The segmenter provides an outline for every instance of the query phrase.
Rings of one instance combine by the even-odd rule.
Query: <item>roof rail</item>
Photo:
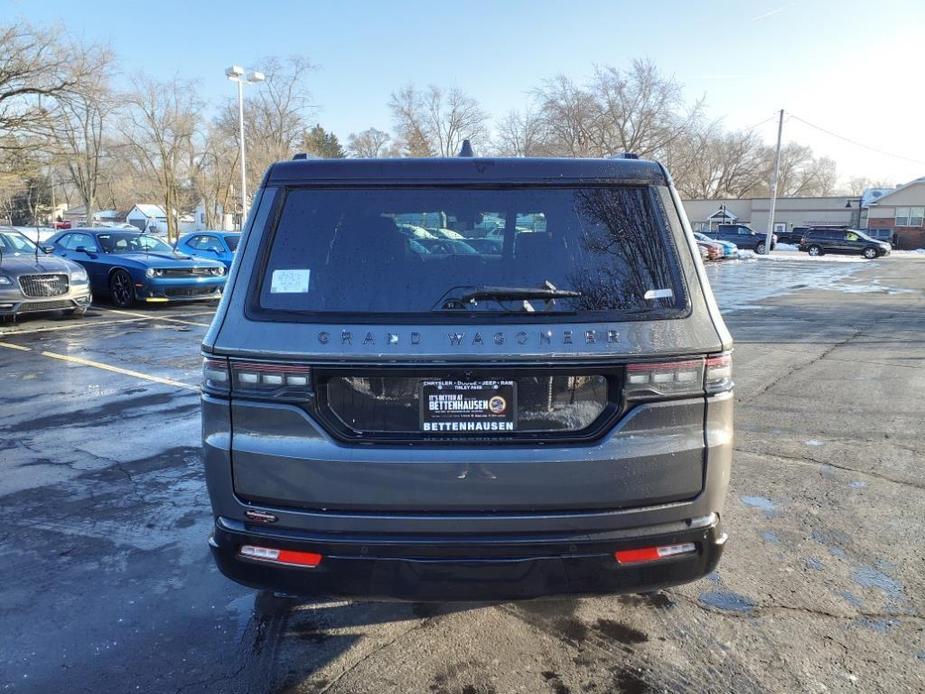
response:
[[[474,157],[474,152],[469,139],[464,139],[460,150],[457,156],[460,157]]]
[[[620,159],[637,160],[640,158],[638,154],[629,152],[618,153],[609,155],[605,158]]]
[[[323,158],[316,155],[310,154],[304,152],[300,152],[295,154],[292,159],[295,160],[320,159]]]

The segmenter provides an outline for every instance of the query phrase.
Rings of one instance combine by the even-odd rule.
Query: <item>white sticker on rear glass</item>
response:
[[[272,272],[270,293],[309,293],[310,269],[279,269]]]
[[[668,288],[664,288],[662,289],[651,289],[646,291],[643,298],[647,300],[666,299],[670,299],[674,297],[673,289]]]

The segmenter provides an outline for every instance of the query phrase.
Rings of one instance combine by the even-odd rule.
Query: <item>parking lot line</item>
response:
[[[0,347],[3,347],[15,350],[24,351],[32,351],[31,348],[4,342],[0,342]]]
[[[40,354],[47,357],[80,365],[93,367],[165,385],[182,388],[190,390],[199,391],[199,386],[189,384],[171,379],[154,376],[131,370],[77,357],[55,353],[54,352],[42,351]]]
[[[174,318],[153,315],[149,315],[118,309],[105,309],[101,308],[98,310],[124,315],[131,316],[142,319],[157,320],[195,326],[204,327],[209,327],[210,323],[197,322]]]

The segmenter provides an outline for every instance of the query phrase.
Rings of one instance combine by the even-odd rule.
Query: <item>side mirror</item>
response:
[[[49,254],[53,253],[55,251],[55,247],[51,245],[41,245],[40,248],[44,253]]]
[[[89,250],[84,246],[78,246],[75,250],[75,252],[79,252],[84,253],[89,255]]]

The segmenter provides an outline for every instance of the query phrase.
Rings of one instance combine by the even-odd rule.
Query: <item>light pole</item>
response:
[[[243,88],[245,82],[254,83],[265,81],[265,76],[262,72],[254,71],[246,72],[241,66],[233,65],[224,71],[228,79],[237,82],[239,113],[239,129],[241,172],[241,190],[242,206],[241,229],[243,230],[247,215],[246,167],[245,156],[244,122],[243,107]]]

